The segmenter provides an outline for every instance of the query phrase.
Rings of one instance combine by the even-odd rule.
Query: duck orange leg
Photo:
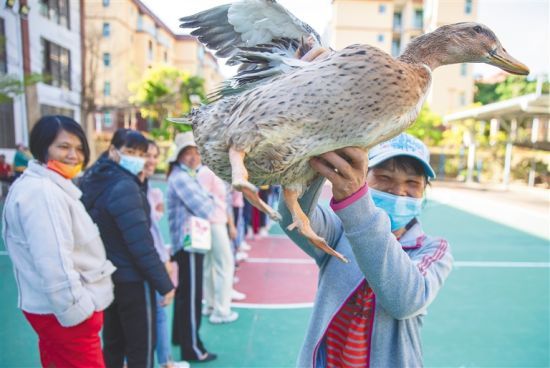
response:
[[[277,222],[281,220],[281,215],[261,199],[258,194],[258,188],[248,181],[248,172],[244,164],[245,152],[229,148],[229,157],[232,170],[232,187],[237,190],[242,192],[243,194],[250,203],[259,210],[265,213],[273,220]]]
[[[312,244],[326,253],[335,257],[345,263],[349,263],[349,260],[344,256],[329,246],[326,241],[315,233],[311,227],[309,219],[300,206],[298,200],[299,193],[297,191],[283,188],[283,196],[288,209],[291,214],[293,219],[293,223],[287,227],[287,230],[292,230],[297,228],[299,232],[309,240]]]

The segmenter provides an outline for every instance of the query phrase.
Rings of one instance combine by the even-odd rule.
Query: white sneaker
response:
[[[191,368],[190,363],[189,363],[185,361],[179,361],[177,362],[172,362],[172,368]]]
[[[209,306],[208,306],[205,304],[202,305],[201,314],[204,316],[210,316],[213,312],[213,307]]]
[[[240,301],[246,299],[246,294],[240,292],[234,289],[232,289],[231,295],[231,299],[235,301]]]
[[[250,251],[252,247],[246,242],[243,240],[240,245],[238,249],[241,251]]]
[[[227,315],[221,315],[216,313],[212,313],[212,314],[209,318],[209,322],[213,324],[217,324],[230,323],[235,321],[238,319],[239,315],[236,311],[232,311]]]
[[[248,258],[248,254],[246,252],[238,251],[235,257],[237,262],[239,262]]]

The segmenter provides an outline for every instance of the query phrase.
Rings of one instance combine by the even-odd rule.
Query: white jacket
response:
[[[97,227],[93,222],[80,201],[81,192],[71,181],[48,169],[37,161],[31,161],[24,173],[12,186],[6,200],[2,217],[4,242],[14,267],[14,272],[19,294],[19,308],[27,312],[37,314],[54,314],[62,326],[75,326],[86,320],[95,311],[103,311],[113,300],[113,285],[110,276],[116,268],[106,258],[105,250]]]

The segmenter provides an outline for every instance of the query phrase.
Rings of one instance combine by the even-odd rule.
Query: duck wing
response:
[[[297,61],[312,48],[325,46],[318,33],[309,25],[298,18],[274,0],[244,0],[235,3],[218,6],[193,15],[181,18],[181,28],[195,28],[191,33],[205,46],[216,51],[215,55],[222,58],[228,58],[227,65],[240,65],[237,75],[223,84],[209,97],[214,100],[233,94],[237,94],[266,80],[300,67],[305,63]]]
[[[311,36],[321,46],[321,39],[317,32],[310,26],[296,17],[285,8],[273,0],[245,0],[219,6],[180,19],[180,28],[196,28],[190,34],[198,37],[199,41],[207,47],[216,51],[215,55],[222,58],[226,58],[235,55],[240,47],[249,47],[261,44],[270,43],[274,40],[283,38],[293,39],[299,42]]]

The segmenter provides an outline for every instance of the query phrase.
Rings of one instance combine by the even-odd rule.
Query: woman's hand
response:
[[[172,289],[171,291],[164,295],[163,299],[160,304],[164,307],[172,303],[173,300],[175,295],[175,289]]]
[[[345,199],[354,194],[365,185],[368,165],[368,158],[367,153],[364,149],[356,147],[346,147],[335,151],[328,152],[316,157],[310,159],[310,164],[313,169],[329,180],[332,184],[333,197],[335,201],[340,201]]]

